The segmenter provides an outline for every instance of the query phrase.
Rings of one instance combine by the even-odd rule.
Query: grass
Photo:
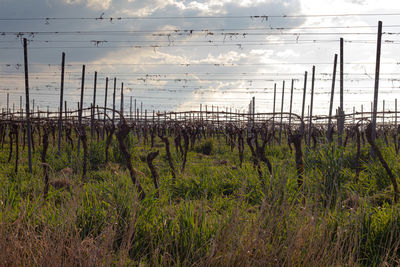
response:
[[[339,265],[358,266],[399,265],[400,205],[394,202],[389,179],[378,161],[369,161],[368,147],[362,148],[362,169],[359,178],[355,179],[354,159],[355,153],[351,143],[343,151],[326,144],[320,144],[316,151],[306,151],[304,155],[306,173],[302,189],[298,190],[294,155],[286,145],[268,147],[266,153],[274,167],[271,175],[263,164],[261,178],[252,164],[250,152],[246,146],[243,167],[239,168],[237,147],[232,153],[224,138],[204,140],[188,153],[187,166],[184,174],[179,173],[175,182],[171,176],[163,145],[157,137],[156,147],[161,151],[154,163],[160,176],[160,197],[157,198],[150,171],[145,163],[139,159],[152,149],[131,135],[128,147],[132,155],[134,168],[141,173],[138,177],[147,195],[143,201],[139,201],[115,139],[110,147],[110,163],[104,164],[104,143],[92,143],[89,147],[89,169],[85,183],[80,178],[82,158],[65,145],[61,155],[57,155],[56,148],[50,147],[47,156],[50,169],[50,180],[67,179],[71,185],[69,189],[51,187],[47,198],[43,199],[44,180],[40,160],[40,147],[35,150],[33,174],[29,174],[24,150],[17,174],[13,170],[13,162],[7,164],[8,148],[6,144],[0,154],[0,261],[2,265],[31,266],[121,265],[240,266],[326,266]],[[384,156],[398,178],[400,169],[399,161],[392,147],[382,149]],[[171,144],[171,152],[175,166],[180,166],[182,160]],[[60,172],[66,168],[72,168],[73,174]]]

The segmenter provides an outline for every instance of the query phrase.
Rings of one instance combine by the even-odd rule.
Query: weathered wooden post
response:
[[[285,81],[283,81],[282,88],[281,106],[281,115],[280,113],[281,117],[280,120],[279,137],[279,144],[281,144],[282,131],[283,123],[283,114],[284,98],[284,93],[285,85]]]
[[[61,74],[60,93],[60,98],[59,113],[58,132],[58,155],[60,155],[61,151],[61,147],[62,129],[62,122],[63,104],[63,100],[64,86],[64,82],[65,64],[65,54],[63,51],[62,55],[61,70]]]
[[[253,120],[253,124],[255,121],[255,98],[253,95],[252,100],[252,108]]]
[[[22,101],[22,95],[20,95],[20,107],[19,120],[21,121],[21,125],[23,120],[23,116]],[[18,137],[20,141],[21,144],[22,142],[22,138],[23,134],[22,136],[21,131],[17,132],[19,133],[19,136]]]
[[[140,115],[140,121],[143,117],[143,102],[141,102]]]
[[[114,81],[113,96],[113,104],[112,119],[112,124],[114,125],[115,116],[115,112],[116,106],[115,106],[116,90],[116,77],[114,77]]]
[[[307,78],[307,71],[305,71],[304,77],[304,81],[303,94],[302,105],[301,118],[303,122],[301,125],[300,131],[302,136],[304,136],[304,114],[305,108],[306,94]]]
[[[399,141],[397,135],[398,135],[397,120],[397,97],[394,101],[394,134],[395,138],[394,136],[395,142],[394,140],[396,150],[396,154],[398,154],[399,148]]]
[[[9,93],[7,93],[6,96],[6,118],[8,121],[9,117]]]
[[[207,109],[207,105],[205,105],[205,120],[207,124],[208,113]]]
[[[138,100],[134,99],[134,108],[135,116],[134,114],[135,120],[136,122],[137,120],[137,101]]]
[[[202,105],[200,102],[200,121],[202,122],[203,121],[202,110]]]
[[[274,88],[273,103],[273,114],[272,127],[273,137],[275,137],[275,118],[276,102],[276,83],[274,83]]]
[[[104,141],[105,133],[106,116],[107,112],[107,103],[108,87],[108,81],[109,81],[108,77],[106,77],[105,90],[104,108],[103,121],[103,125],[102,138]]]
[[[291,92],[290,101],[289,120],[289,124],[288,126],[290,130],[291,125],[292,113],[292,109],[293,95],[294,83],[294,79],[292,79],[291,82]]]
[[[9,120],[9,93],[7,93],[6,96],[6,120]],[[6,128],[6,136],[9,138],[13,138],[11,137],[10,136],[9,130],[10,131],[9,127],[9,123],[7,121]]]
[[[25,80],[25,86],[26,106],[26,118],[27,126],[28,152],[28,156],[29,172],[32,173],[32,160],[31,141],[31,131],[30,116],[30,112],[29,101],[30,103],[29,96],[29,89],[28,68],[28,62],[27,43],[27,39],[25,38],[23,39],[24,51],[24,60]]]
[[[382,121],[382,125],[384,128],[385,120],[385,100],[383,100],[383,106]]]
[[[344,125],[344,105],[343,101],[344,87],[344,79],[343,75],[344,61],[343,56],[344,58],[344,42],[343,38],[340,38],[340,106],[338,111],[339,115],[338,132],[338,145],[341,146],[343,145],[343,141]]]
[[[95,71],[94,78],[94,84],[93,99],[91,111],[91,139],[93,142],[94,132],[94,126],[95,112],[96,100],[96,96],[97,78],[97,71]]]
[[[217,105],[217,130],[218,128],[217,133],[217,138],[219,135],[218,136],[219,126],[219,108]],[[185,114],[186,116],[186,113]],[[186,121],[186,118],[185,119]]]
[[[124,96],[123,91],[124,83],[121,83],[121,88],[120,99],[121,97],[120,102],[120,112],[123,117],[124,111]]]
[[[377,113],[378,95],[379,83],[380,63],[381,48],[382,30],[382,21],[379,21],[378,24],[377,44],[376,59],[375,77],[374,94],[373,110],[372,119],[372,140],[374,141],[376,137],[376,125]]]
[[[134,97],[130,96],[130,114],[129,112],[130,116],[129,114],[130,120],[132,123],[132,98]]]
[[[361,123],[360,124],[362,129],[363,125],[364,117],[363,105],[361,105]]]

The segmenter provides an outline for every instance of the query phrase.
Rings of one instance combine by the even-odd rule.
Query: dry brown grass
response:
[[[114,230],[110,227],[105,229],[97,238],[88,237],[82,239],[79,233],[78,229],[69,228],[66,232],[65,228],[56,229],[46,225],[38,226],[34,226],[26,221],[24,213],[12,224],[0,223],[0,266],[103,266],[107,266],[112,263],[114,255],[112,248]]]

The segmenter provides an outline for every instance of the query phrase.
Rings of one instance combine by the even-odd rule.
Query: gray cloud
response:
[[[150,33],[158,33],[165,28],[188,29],[242,29],[266,27],[296,27],[305,23],[306,19],[268,18],[260,19],[196,19],[97,21],[52,21],[19,21],[5,22],[2,31],[121,31],[133,30],[149,31],[146,36],[120,35],[45,36],[37,35],[29,37],[34,41],[30,44],[29,57],[31,63],[52,64],[59,64],[62,50],[67,53],[67,63],[78,65],[74,67],[67,67],[67,71],[72,73],[67,78],[67,86],[70,94],[76,94],[80,84],[80,64],[88,64],[86,85],[88,89],[85,101],[89,104],[94,69],[99,71],[99,87],[104,88],[104,77],[121,74],[118,78],[118,88],[123,80],[127,89],[133,89],[130,95],[145,100],[148,108],[169,109],[180,107],[188,108],[192,105],[196,107],[200,101],[207,104],[207,99],[223,102],[227,100],[226,95],[237,96],[240,101],[246,102],[250,95],[245,92],[258,90],[250,88],[269,88],[258,91],[257,96],[263,99],[270,93],[274,82],[243,80],[240,76],[216,75],[214,73],[256,73],[261,71],[268,72],[289,72],[296,68],[301,72],[309,66],[273,66],[267,64],[291,61],[298,54],[311,58],[315,51],[296,49],[301,51],[296,51],[286,46],[242,46],[225,46],[229,44],[239,44],[254,40],[282,40],[282,36],[235,36],[231,38],[224,36],[208,36],[204,34],[188,36],[154,37]],[[255,1],[244,5],[234,1],[217,2],[213,1],[151,1],[139,0],[131,1],[113,0],[103,6],[99,1],[88,0],[66,1],[45,0],[27,1],[4,1],[6,8],[0,10],[0,17],[98,17],[104,12],[104,17],[139,16],[149,12],[148,17],[180,17],[216,15],[229,16],[280,15],[301,13],[300,0],[286,1]],[[32,65],[32,72],[54,72],[53,76],[38,79],[32,74],[32,88],[38,88],[40,92],[47,90],[56,95],[43,99],[43,105],[52,105],[56,103],[59,78],[59,68],[39,67]],[[23,63],[21,50],[0,50],[1,63]],[[172,43],[172,47],[156,48],[120,48],[104,49],[100,47],[131,45],[145,46],[149,44],[167,44],[169,39]],[[69,42],[80,40],[131,41],[127,43],[111,43],[99,44],[100,49],[89,43],[79,44]],[[187,45],[206,40],[222,43],[222,46],[173,46],[173,41],[182,45]],[[0,40],[15,42],[1,46],[21,46],[20,40],[13,36],[2,36]],[[182,75],[169,75],[165,77],[154,77],[143,82],[142,78],[147,74],[174,73]],[[33,49],[47,46],[58,46],[62,47],[77,46],[92,46],[92,48],[65,48]],[[66,43],[34,43],[41,40],[63,41]],[[220,65],[227,62],[248,65],[228,66]],[[330,61],[332,52],[328,50],[320,53],[330,55],[325,61]],[[72,102],[78,99],[70,95],[66,99]],[[10,80],[5,86],[14,87]],[[270,100],[263,102],[266,109]],[[108,65],[121,63],[129,65]],[[145,65],[161,63],[166,65]],[[100,92],[99,103],[103,101]],[[200,65],[204,63],[211,63],[211,65]],[[46,88],[49,83],[53,88]],[[232,100],[232,105],[239,102]],[[203,75],[208,72],[214,75]],[[256,50],[260,52],[249,53]],[[175,65],[179,63],[188,65]],[[181,74],[188,72],[187,76]]]

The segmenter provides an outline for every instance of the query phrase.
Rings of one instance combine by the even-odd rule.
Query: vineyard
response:
[[[1,259],[3,263],[20,265],[34,262],[39,265],[52,261],[58,265],[135,264],[168,265],[176,264],[191,265],[244,265],[284,265],[298,263],[306,265],[360,264],[370,265],[386,261],[391,264],[397,264],[399,245],[398,178],[399,129],[393,124],[379,124],[374,139],[369,114],[350,114],[345,117],[344,135],[340,138],[336,131],[337,126],[317,121],[327,119],[315,117],[313,124],[305,123],[308,119],[295,114],[251,113],[243,114],[206,111],[154,114],[148,117],[125,117],[116,109],[93,108],[65,113],[60,121],[58,113],[30,113],[31,136],[29,140],[25,117],[18,113],[3,114],[1,125],[1,234]],[[29,142],[32,150],[32,169],[30,173],[27,152]],[[386,118],[397,117],[396,113],[386,113]]]
[[[3,74],[24,82],[25,92],[18,92],[20,108],[15,107],[17,93],[7,90],[7,103],[0,116],[0,266],[171,266],[375,266],[400,265],[400,194],[398,185],[400,173],[400,131],[396,98],[394,109],[378,109],[382,35],[382,25],[379,21],[374,78],[374,96],[370,112],[361,107],[361,111],[344,112],[344,83],[343,38],[336,40],[340,46],[339,61],[340,105],[335,109],[334,101],[338,54],[334,55],[333,72],[324,78],[329,84],[329,101],[324,116],[314,110],[314,83],[323,79],[317,78],[314,65],[310,76],[305,72],[300,97],[293,96],[295,78],[291,80],[289,104],[285,106],[283,80],[280,108],[276,96],[276,82],[265,112],[265,102],[258,103],[258,97],[252,97],[244,110],[218,105],[198,104],[199,108],[172,111],[148,110],[133,104],[132,92],[121,86],[118,94],[115,77],[111,101],[107,102],[109,78],[105,78],[104,104],[96,101],[97,75],[95,71],[93,90],[88,94],[85,85],[85,64],[80,77],[80,100],[75,107],[64,98],[65,52],[60,65],[61,82],[56,105],[32,107],[32,92],[28,58],[29,46],[37,41],[31,32],[29,41],[26,33],[19,32],[17,37],[23,41],[24,66],[18,65],[17,72]],[[163,74],[147,75],[139,79],[145,84],[152,80],[160,84]],[[174,34],[187,36],[188,32],[175,30]],[[12,109],[9,102],[9,93],[14,98]],[[83,95],[93,97],[88,105]],[[43,92],[41,101],[50,95]],[[128,95],[130,99],[129,110],[126,105]],[[203,75],[212,77],[211,70]],[[58,19],[46,18],[46,23]],[[4,31],[3,36],[15,34]],[[96,21],[104,19],[102,14]]]

